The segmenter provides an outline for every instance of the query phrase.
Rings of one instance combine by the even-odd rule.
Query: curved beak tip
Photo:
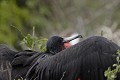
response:
[[[79,34],[78,37],[79,38],[83,38],[83,36]]]

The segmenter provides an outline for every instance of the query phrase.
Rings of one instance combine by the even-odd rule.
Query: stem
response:
[[[33,25],[33,31],[32,35],[33,39],[32,50],[34,50],[35,42],[35,27]]]

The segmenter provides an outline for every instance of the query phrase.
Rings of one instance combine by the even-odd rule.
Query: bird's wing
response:
[[[64,50],[53,56],[41,59],[38,60],[31,68],[28,72],[27,75],[27,79],[30,80],[34,80],[32,79],[39,80],[76,80],[77,77],[80,77],[81,79],[82,80],[106,80],[104,76],[104,71],[110,66],[114,63],[116,63],[116,54],[117,49],[120,49],[120,47],[118,46],[114,43],[110,41],[105,38],[96,36],[89,38],[69,48]]]
[[[12,66],[20,65],[24,65],[22,66],[26,65],[24,64],[27,60],[29,58],[38,52],[27,50],[23,50],[25,51],[18,52],[15,56],[12,62]]]
[[[10,62],[12,61],[17,52],[8,48],[6,45],[2,44],[0,44],[0,56],[1,60],[5,60],[6,62],[6,60]]]
[[[29,50],[25,50],[25,51],[18,52],[15,56],[12,62],[12,69],[13,67],[12,72],[12,79],[17,79],[18,77],[22,77],[24,80],[26,76],[26,74],[31,65],[33,65],[33,64],[38,58],[39,57],[43,55],[45,53],[42,53],[34,51]]]
[[[32,73],[35,73],[31,71],[35,71],[33,70],[37,68],[36,67],[41,60],[44,60],[51,56],[52,56],[52,54],[42,53],[41,55],[37,55],[36,59],[35,57],[34,60],[32,58],[29,59],[29,61],[32,61],[30,59],[32,59],[33,61],[29,70],[28,73],[31,73],[29,75],[34,75]],[[32,57],[34,57],[33,55]],[[31,78],[31,80],[32,80],[32,79]]]
[[[12,64],[12,69],[13,67],[12,72],[12,79],[15,79],[19,77],[25,78],[25,76],[32,62],[32,59],[30,62],[29,59],[30,58],[37,54],[39,52],[28,50],[23,50],[25,51],[18,52],[15,56],[11,64]],[[34,59],[33,58],[33,60],[34,60]],[[29,62],[28,63],[28,61],[29,61]]]

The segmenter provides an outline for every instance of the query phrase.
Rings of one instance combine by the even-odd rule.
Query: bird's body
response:
[[[7,47],[6,45],[2,44],[0,44],[0,61],[3,60],[3,61],[7,61],[12,62],[12,59],[13,61],[15,54],[16,56],[17,51],[12,50]]]
[[[41,59],[41,58],[37,60],[29,70],[27,74],[27,80],[62,80],[78,80],[76,79],[80,78],[80,80],[106,80],[106,78],[104,76],[104,72],[108,67],[114,65],[112,64],[116,63],[116,54],[117,49],[120,49],[120,47],[118,46],[114,43],[110,41],[105,38],[96,36],[89,38],[71,47],[60,52],[55,55]]]
[[[7,80],[8,78],[7,77],[9,76],[13,79],[11,80],[15,79],[15,78],[20,76],[20,75],[24,78],[26,74],[28,69],[29,69],[30,65],[29,66],[26,64],[31,64],[29,63],[31,62],[27,63],[27,59],[33,55],[33,53],[36,53],[34,52],[29,50],[25,50],[20,52],[18,51],[12,50],[5,45],[4,44],[0,44],[0,67],[2,67],[3,66],[4,68],[4,70],[0,72],[1,75],[7,75],[8,74],[8,76],[6,76]],[[12,67],[9,67],[9,69],[7,67],[4,67],[5,66],[7,66],[9,65],[5,63],[10,63],[8,64]],[[4,79],[6,78],[1,76],[0,77],[0,78],[4,78]],[[9,75],[7,72],[8,72],[8,69],[9,71]]]
[[[17,77],[22,77],[24,79],[26,78],[26,74],[29,68],[34,65],[38,62],[40,62],[38,61],[54,55],[59,52],[63,50],[64,48],[65,50],[64,43],[69,40],[63,41],[65,40],[61,37],[57,36],[54,36],[50,38],[47,42],[46,46],[47,50],[44,52],[39,52],[28,50],[21,51],[16,54],[12,62],[12,69],[13,67],[12,72],[12,79],[19,78]]]
[[[26,74],[30,67],[34,65],[32,64],[35,64],[38,60],[39,59],[45,58],[46,57],[50,55],[50,56],[53,54],[42,53],[34,51],[28,50],[24,50],[26,51],[22,51],[17,54],[16,55],[13,61],[12,62],[12,69],[13,67],[12,72],[12,79],[16,79],[21,77],[21,78],[25,79],[26,78]]]
[[[5,44],[0,44],[0,80],[11,80],[11,72],[12,68],[10,63],[11,63],[14,58],[15,54],[16,56],[17,51],[12,50],[8,48]]]
[[[12,75],[12,80],[15,79],[19,78],[17,77],[22,77],[24,79],[28,70],[30,66],[31,63],[32,65],[32,61],[30,62],[28,62],[28,59],[32,56],[38,52],[27,50],[23,50],[25,51],[18,52],[15,56],[11,64],[12,66],[12,73],[11,77]]]

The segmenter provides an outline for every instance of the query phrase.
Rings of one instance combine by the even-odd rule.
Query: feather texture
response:
[[[120,47],[114,43],[110,41],[105,38],[97,36],[93,36],[95,37],[91,37],[71,47],[62,51],[55,55],[49,56],[45,58],[41,59],[41,58],[30,68],[27,74],[27,80],[77,80],[78,77],[80,77],[80,80],[106,80],[106,78],[104,76],[104,72],[108,67],[114,65],[112,64],[116,63],[116,54],[117,49],[120,49]]]

